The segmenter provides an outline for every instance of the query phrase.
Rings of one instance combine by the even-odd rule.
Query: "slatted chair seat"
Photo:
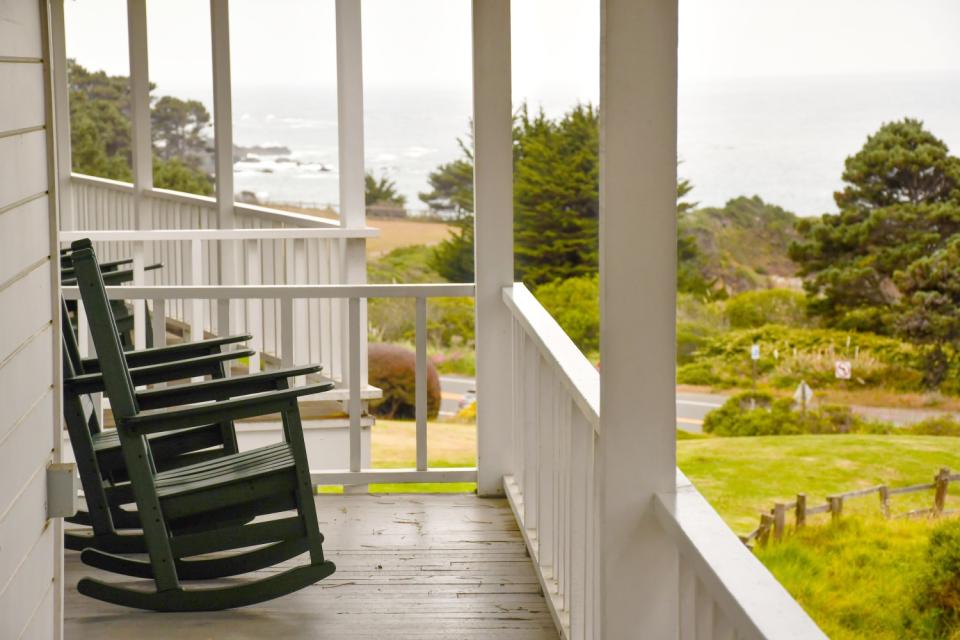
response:
[[[148,562],[87,548],[80,555],[85,564],[120,574],[153,579],[155,592],[84,577],[76,586],[80,593],[109,603],[158,611],[210,611],[249,605],[281,596],[313,584],[335,572],[335,566],[324,558],[297,398],[323,392],[334,387],[329,383],[290,388],[288,378],[320,370],[295,371],[289,376],[269,373],[204,382],[178,387],[138,392],[119,339],[96,258],[89,241],[74,242],[72,260],[102,370],[105,390],[110,400],[133,497],[140,512]],[[279,414],[283,428],[284,442],[160,472],[154,460],[151,436],[214,423],[221,424],[244,418]],[[260,570],[304,554],[309,553],[309,561],[258,580],[200,589],[186,589],[181,581],[225,577]],[[209,557],[210,553],[232,550],[236,553]]]
[[[165,470],[199,462],[224,455],[222,426],[217,423],[151,435],[149,439],[159,470]],[[93,448],[98,458],[101,474],[110,478],[115,482],[125,479],[125,473],[118,475],[125,467],[119,435],[115,429],[108,429],[92,435]]]

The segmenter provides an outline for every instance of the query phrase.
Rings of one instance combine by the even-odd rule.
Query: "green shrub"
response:
[[[960,437],[960,422],[948,415],[941,415],[943,416],[932,417],[911,425],[902,428],[901,431],[915,435],[951,436],[956,437]]]
[[[755,367],[757,377],[756,382],[781,389],[792,389],[803,379],[815,389],[828,387],[846,389],[881,387],[905,391],[920,390],[922,386],[921,361],[919,352],[911,345],[896,339],[869,334],[822,329],[767,325],[754,329],[743,329],[726,332],[709,339],[696,353],[694,364],[711,371],[718,384],[729,386],[752,386]],[[842,359],[850,359],[853,365],[853,378],[847,381],[837,380],[834,374],[834,362]],[[682,383],[689,383],[686,377],[696,373],[681,366],[677,379]],[[760,345],[760,359],[754,364],[751,360],[750,353],[752,344]]]
[[[550,282],[537,287],[534,293],[537,299],[558,323],[584,354],[599,350],[600,315],[599,304],[599,277],[595,274],[591,276],[581,276]]]
[[[371,404],[371,409],[375,415],[387,418],[406,418],[411,419],[415,417],[416,361],[414,352],[399,345],[387,344],[370,344],[368,350],[368,372],[369,384],[383,389],[383,398]],[[436,368],[428,358],[427,365],[427,406],[429,418],[435,418],[439,413],[441,394],[439,378]]]
[[[693,361],[678,367],[677,374],[677,383],[681,384],[699,386],[709,386],[718,388],[729,386],[723,378],[718,375],[716,370],[709,362],[703,361]]]
[[[704,323],[678,321],[676,328],[677,354],[677,365],[683,365],[694,361],[696,353],[701,349],[718,333],[714,326]]]
[[[925,558],[924,571],[918,585],[914,614],[905,617],[904,626],[910,635],[917,638],[954,639],[960,637],[960,520],[947,520],[935,528],[930,536]]]
[[[801,412],[794,409],[794,401],[789,398],[775,398],[772,394],[761,391],[748,391],[737,395],[727,400],[722,407],[711,412],[706,416],[703,426],[704,432],[729,437],[777,435],[858,433],[875,429],[853,414],[847,406],[827,405]]]
[[[727,300],[724,304],[725,315],[732,329],[756,328],[769,324],[775,324],[791,326],[802,326],[807,323],[806,306],[806,297],[802,292],[785,289],[760,289],[741,293]]]

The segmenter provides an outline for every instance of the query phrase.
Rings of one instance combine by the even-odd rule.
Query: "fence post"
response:
[[[889,489],[887,485],[883,485],[879,487],[879,497],[880,499],[882,512],[885,518],[889,519],[890,515],[889,504]]]
[[[774,522],[774,539],[779,542],[783,537],[785,526],[785,521],[786,505],[779,502],[775,503],[773,516]]]
[[[839,520],[842,512],[843,504],[843,497],[837,496],[828,496],[828,501],[830,505],[830,509],[832,520],[835,522]]]
[[[796,495],[796,525],[797,529],[803,528],[806,523],[806,494],[802,493]]]
[[[934,515],[935,517],[941,515],[944,509],[949,483],[950,470],[942,467],[935,478]]]
[[[758,544],[762,547],[768,543],[770,535],[771,529],[774,523],[774,518],[771,514],[765,513],[761,513],[760,518],[760,530],[757,537]]]

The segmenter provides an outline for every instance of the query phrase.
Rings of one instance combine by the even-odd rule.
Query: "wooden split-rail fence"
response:
[[[960,473],[952,474],[948,468],[941,468],[934,477],[933,482],[900,487],[890,487],[886,485],[880,485],[827,496],[826,503],[808,507],[806,494],[800,492],[792,503],[778,502],[767,512],[761,512],[759,526],[752,532],[739,538],[748,546],[754,541],[761,546],[766,545],[771,539],[781,541],[786,530],[788,513],[794,513],[795,527],[799,529],[805,526],[809,516],[830,512],[832,521],[839,520],[843,512],[845,500],[877,494],[879,498],[881,511],[885,518],[895,517],[900,518],[926,515],[936,517],[952,512],[944,511],[950,482],[960,480]],[[909,511],[895,516],[891,516],[890,503],[891,496],[921,492],[933,490],[933,507]]]

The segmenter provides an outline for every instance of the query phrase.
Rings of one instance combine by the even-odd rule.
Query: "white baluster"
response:
[[[348,304],[349,364],[349,392],[348,409],[350,425],[350,470],[355,472],[361,470],[363,458],[362,446],[361,415],[362,406],[361,401],[361,383],[362,375],[360,365],[361,318],[359,298],[350,298]],[[344,493],[358,493],[367,491],[367,485],[344,486]]]
[[[261,371],[261,354],[264,348],[263,339],[263,332],[262,301],[258,299],[251,299],[246,301],[246,312],[245,331],[253,336],[248,346],[256,352],[249,359],[249,373],[255,373]],[[248,240],[245,242],[246,248],[246,284],[251,285],[261,285],[261,267],[260,242],[256,240]]]
[[[134,347],[139,350],[146,348],[146,301],[142,299],[134,299],[133,304],[134,326]],[[144,269],[144,242],[138,241],[133,244],[133,284],[136,286],[141,286],[145,284]]]
[[[427,400],[427,328],[426,299],[419,296],[416,300],[416,353],[415,376],[415,405],[416,427],[416,451],[417,469],[422,471],[428,469],[427,428],[428,405]]]

